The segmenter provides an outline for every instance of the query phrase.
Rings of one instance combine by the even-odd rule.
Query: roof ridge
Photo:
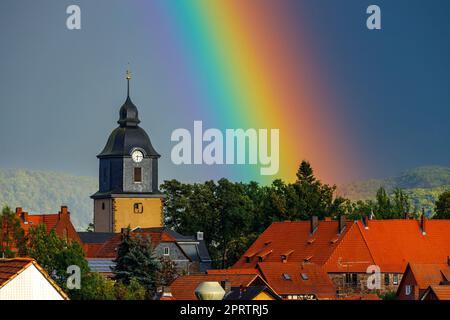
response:
[[[336,253],[338,248],[341,247],[342,244],[345,240],[346,236],[350,233],[353,228],[357,228],[360,234],[364,244],[373,262],[375,263],[375,260],[372,254],[365,238],[360,229],[359,224],[357,220],[353,221],[350,227],[344,235],[340,238],[332,252],[328,257],[328,258],[323,265],[324,270],[326,265],[330,262],[331,258],[335,256]],[[357,225],[357,227],[354,226]]]
[[[358,229],[361,235],[365,245],[368,250],[369,253],[371,257],[373,262],[378,266],[378,264],[375,260],[374,255],[373,255],[369,245],[361,229],[361,227],[359,223],[359,221],[355,221],[355,222],[358,227]]]

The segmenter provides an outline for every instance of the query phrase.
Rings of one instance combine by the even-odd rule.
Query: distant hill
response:
[[[71,213],[71,218],[77,230],[85,230],[93,218],[93,201],[88,197],[98,190],[98,183],[96,178],[75,176],[64,173],[26,170],[18,170],[0,169],[0,206],[8,205],[13,209],[19,205],[31,213],[57,213],[61,205],[67,205]],[[413,208],[425,207],[427,211],[431,211],[438,196],[446,190],[450,189],[450,168],[432,166],[434,167],[422,167],[407,171],[397,177],[378,180],[374,179],[361,182],[352,183],[338,188],[338,194],[353,200],[364,200],[374,198],[378,187],[383,186],[390,192],[397,187],[405,189],[412,199]]]
[[[399,176],[383,179],[372,179],[364,181],[351,183],[338,188],[338,194],[352,200],[366,200],[375,198],[376,192],[382,185],[390,194],[396,188],[404,189],[410,196],[414,208],[419,209],[424,206],[428,211],[432,211],[435,202],[440,194],[450,188],[450,168],[438,166],[424,166],[403,172]]]
[[[71,219],[75,227],[79,230],[85,230],[88,224],[92,222],[93,210],[93,201],[88,197],[97,191],[98,184],[97,179],[90,177],[82,177],[56,172],[46,172],[27,170],[18,170],[0,169],[0,206],[8,205],[13,209],[20,206],[30,213],[57,213],[62,205],[67,205],[71,214]]]

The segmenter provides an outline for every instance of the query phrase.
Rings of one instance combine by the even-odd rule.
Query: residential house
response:
[[[420,300],[424,295],[424,294],[430,286],[437,286],[450,280],[450,257],[448,264],[425,264],[409,263],[407,266],[397,291],[397,296],[399,300]]]
[[[162,227],[154,228],[138,228],[131,231],[131,236],[149,237],[153,246],[156,257],[169,259],[175,263],[177,270],[180,274],[189,274],[204,271],[211,267],[211,260],[205,243],[200,232],[195,236],[184,236],[172,230]],[[112,269],[115,265],[114,260],[116,259],[119,246],[121,242],[122,233],[88,232],[80,232],[78,233],[84,244],[84,248],[91,271],[98,272],[110,276]]]
[[[68,296],[64,292],[46,272],[34,259],[28,258],[14,258],[12,259],[0,259],[0,300],[68,300]]]
[[[284,299],[293,300],[309,300],[336,299],[336,290],[331,280],[323,269],[319,266],[313,263],[305,262],[300,263],[292,262],[262,262],[257,265],[258,272],[268,284],[272,287],[274,291]]]
[[[421,300],[450,300],[450,285],[446,284],[448,285],[434,285],[429,287],[425,292]]]
[[[343,216],[333,222],[330,218],[320,222],[316,217],[312,217],[310,221],[282,222],[275,222],[264,231],[236,263],[232,268],[258,268],[259,263],[272,262],[284,263],[291,262],[299,264],[307,262],[312,263],[322,268],[328,275],[336,288],[339,299],[349,296],[379,293],[396,292],[404,271],[408,262],[421,263],[441,263],[446,260],[450,250],[450,220],[428,220],[423,217],[419,220],[408,219],[390,220],[371,220],[364,218],[359,221],[346,221]],[[368,283],[372,271],[379,271],[381,276],[380,287],[376,289],[369,288]]]
[[[54,230],[59,237],[67,239],[71,241],[75,241],[82,245],[81,239],[77,233],[76,230],[71,222],[70,213],[67,206],[61,206],[60,212],[53,214],[30,214],[24,211],[21,207],[17,207],[15,211],[20,221],[21,225],[27,235],[31,227],[32,228],[40,224],[44,224],[48,233]]]
[[[187,275],[179,277],[171,284],[170,291],[173,297],[177,300],[197,300],[195,293],[196,288],[203,282],[219,282],[225,291],[225,298],[228,296],[243,300],[242,295],[251,287],[256,286],[260,288],[256,289],[250,289],[249,294],[244,296],[247,298],[260,299],[266,298],[270,300],[276,297],[279,299],[275,292],[261,276],[260,276],[255,269],[237,270],[226,269],[228,270],[208,270],[207,273]],[[265,287],[268,289],[263,289],[259,287]]]

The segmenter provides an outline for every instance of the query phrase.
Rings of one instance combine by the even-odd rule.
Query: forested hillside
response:
[[[439,195],[450,188],[450,168],[437,166],[425,166],[406,171],[398,176],[384,179],[372,179],[365,181],[352,183],[338,188],[338,194],[352,200],[366,200],[375,198],[376,191],[383,186],[389,194],[396,188],[402,188],[410,197],[413,208],[420,209],[423,207],[432,212],[435,202]]]
[[[82,177],[56,172],[46,172],[27,170],[10,170],[0,169],[0,206],[8,205],[13,209],[18,206],[31,213],[55,213],[59,211],[61,205],[67,205],[71,213],[71,219],[75,226],[79,230],[84,230],[92,220],[93,204],[89,196],[93,194],[97,189],[97,180],[92,177]]]

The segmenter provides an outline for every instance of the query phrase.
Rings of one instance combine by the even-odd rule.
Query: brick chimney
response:
[[[341,214],[340,216],[339,214],[338,227],[338,234],[341,234],[346,226],[346,221],[345,216]]]
[[[67,206],[61,206],[61,208],[59,212],[58,213],[58,218],[60,221],[61,217],[65,217],[69,215],[68,208]]]
[[[426,235],[426,224],[425,211],[423,207],[422,209],[422,213],[420,221],[420,226],[422,234],[422,235]]]
[[[22,213],[22,208],[20,207],[16,207],[15,212],[16,215],[23,223],[24,221]]]
[[[28,213],[23,211],[24,210],[20,207],[16,207],[15,212],[16,216],[24,223],[26,223],[28,219]]]
[[[312,234],[317,230],[318,226],[318,217],[316,216],[311,216],[310,223],[310,233]]]

